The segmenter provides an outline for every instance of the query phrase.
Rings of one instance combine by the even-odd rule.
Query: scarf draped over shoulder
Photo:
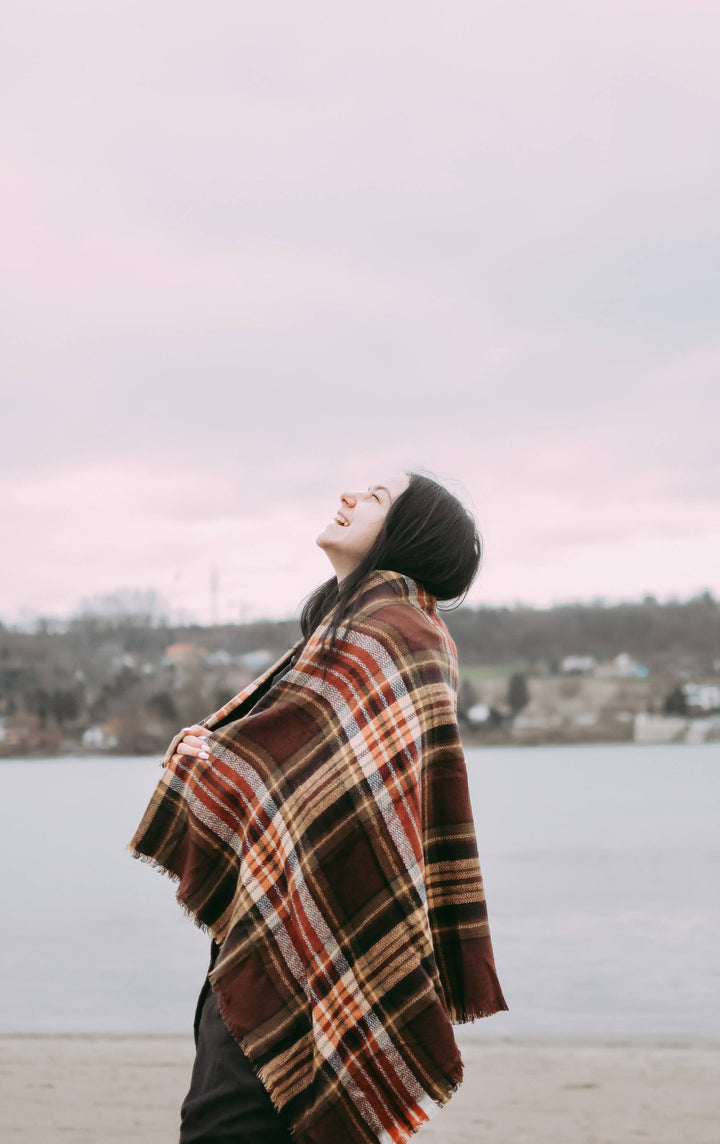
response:
[[[456,718],[457,652],[432,598],[410,579],[395,572],[375,572],[360,591],[351,625],[339,628],[330,655],[326,656],[328,626],[319,626],[294,662],[293,650],[223,708],[207,717],[209,760],[175,754],[180,735],[170,745],[159,784],[130,846],[135,855],[155,864],[178,881],[177,900],[222,947],[210,977],[225,1024],[249,1058],[275,1104],[288,1115],[298,1144],[403,1144],[448,1099],[462,1079],[462,1063],[451,1026],[507,1008],[495,972],[465,767]]]

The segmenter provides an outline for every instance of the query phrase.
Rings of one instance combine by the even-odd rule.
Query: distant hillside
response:
[[[160,750],[178,727],[195,719],[225,701],[300,636],[297,621],[257,622],[241,625],[171,627],[147,615],[123,614],[85,614],[65,624],[41,620],[31,632],[0,626],[0,755],[73,751],[80,745],[136,753]],[[567,605],[549,609],[468,607],[443,613],[459,650],[464,709],[477,700],[499,704],[511,676],[526,675],[535,679],[557,676],[565,656],[578,655],[608,662],[624,652],[648,669],[649,680],[627,700],[627,686],[617,700],[623,710],[659,710],[676,681],[713,678],[720,673],[720,605],[709,592],[689,601],[661,604],[650,598],[640,603]],[[530,708],[543,688],[549,698],[556,692],[536,682]]]
[[[563,605],[548,609],[516,608],[462,608],[444,615],[457,646],[461,663],[484,664],[519,660],[528,663],[542,663],[553,669],[567,655],[591,655],[600,660],[612,659],[621,652],[628,652],[655,672],[684,674],[688,671],[710,673],[720,661],[720,602],[707,592],[688,601],[660,604],[650,596],[640,603]]]

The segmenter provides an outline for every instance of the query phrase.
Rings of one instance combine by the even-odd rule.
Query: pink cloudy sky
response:
[[[14,6],[3,31],[2,265],[3,381],[0,527],[7,546],[1,574],[0,618],[12,622],[33,613],[69,615],[81,598],[125,588],[155,588],[176,612],[208,620],[210,569],[218,568],[220,618],[288,614],[329,569],[313,538],[336,509],[338,493],[407,467],[427,468],[450,480],[476,510],[488,552],[472,601],[545,605],[558,600],[720,592],[720,451],[718,445],[720,354],[720,10],[715,3],[680,0],[407,3],[285,3],[38,0]]]

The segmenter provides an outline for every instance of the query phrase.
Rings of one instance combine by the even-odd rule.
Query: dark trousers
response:
[[[206,980],[199,998],[195,1021],[196,1055],[189,1089],[181,1110],[180,1144],[293,1144],[288,1122],[275,1108],[265,1088],[254,1072],[249,1061],[222,1021],[217,999]],[[217,953],[214,947],[211,967]]]

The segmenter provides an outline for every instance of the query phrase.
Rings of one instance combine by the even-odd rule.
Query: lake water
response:
[[[627,746],[469,749],[467,759],[498,971],[511,1010],[471,1027],[476,1035],[720,1036],[720,749],[716,746]],[[187,1032],[206,967],[209,941],[180,911],[171,882],[124,851],[160,774],[156,758],[101,758],[0,761],[0,851],[3,875],[0,956],[0,1031]]]

